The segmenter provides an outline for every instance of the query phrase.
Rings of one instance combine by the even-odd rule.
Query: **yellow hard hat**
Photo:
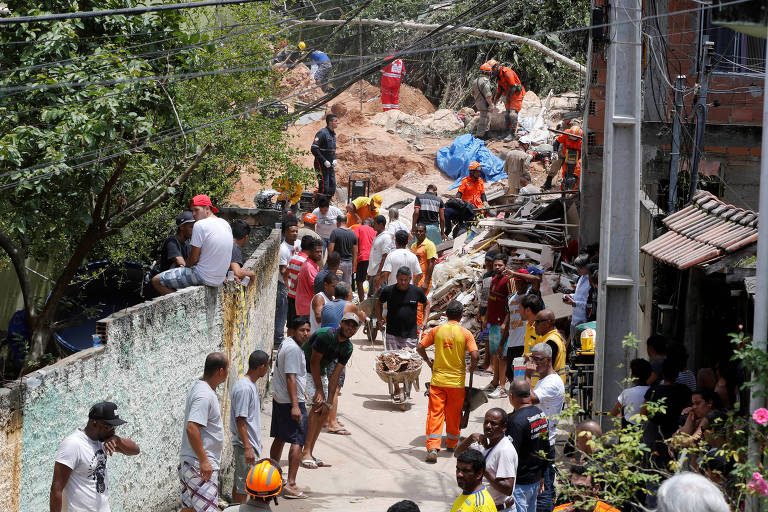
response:
[[[298,44],[298,46],[300,50],[304,50],[306,49],[306,45],[304,41],[300,41]]]
[[[371,200],[375,207],[377,208],[381,206],[383,201],[383,199],[381,195],[377,194],[373,196],[372,196]]]

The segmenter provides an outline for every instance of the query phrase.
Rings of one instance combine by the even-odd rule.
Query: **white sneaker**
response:
[[[507,394],[502,387],[497,387],[493,392],[488,395],[488,398],[495,399],[502,398],[507,398]]]

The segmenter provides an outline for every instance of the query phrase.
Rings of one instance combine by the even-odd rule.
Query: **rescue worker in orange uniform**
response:
[[[382,107],[382,111],[395,110],[399,110],[399,94],[402,78],[405,73],[405,67],[402,59],[397,59],[393,60],[382,69],[380,71],[382,75],[380,87]],[[387,58],[388,59],[392,58],[395,52],[393,48]]]
[[[562,174],[563,180],[561,188],[568,190],[576,188],[578,184],[581,167],[581,152],[583,133],[580,124],[577,120],[572,120],[569,127],[564,134],[560,134],[555,140],[553,145],[557,155],[549,169],[547,177],[542,189],[546,190],[552,188],[552,179],[562,167],[563,169]]]
[[[461,180],[458,190],[457,197],[472,204],[476,208],[487,208],[488,205],[485,193],[484,182],[482,175],[482,167],[479,162],[473,161],[469,166],[469,175]]]
[[[446,430],[446,447],[452,451],[459,444],[461,417],[465,394],[465,377],[467,370],[465,359],[467,352],[470,356],[469,373],[474,372],[479,359],[476,342],[472,334],[460,324],[464,308],[461,302],[453,300],[446,307],[447,322],[434,328],[424,335],[415,349],[433,372],[429,389],[429,401],[426,425],[426,463],[436,463],[441,444],[444,423]],[[427,348],[434,345],[435,354],[434,360],[430,359],[426,352]]]
[[[500,98],[504,98],[505,108],[505,118],[507,130],[507,135],[503,141],[508,142],[513,141],[518,119],[518,114],[522,107],[522,102],[526,92],[520,80],[515,72],[511,68],[501,65],[497,62],[492,67],[492,72],[497,80],[497,90],[493,99],[494,106]]]

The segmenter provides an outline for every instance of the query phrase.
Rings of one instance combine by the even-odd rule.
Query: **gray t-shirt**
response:
[[[255,383],[248,376],[243,376],[238,380],[233,389],[231,395],[231,409],[230,428],[232,435],[232,444],[243,447],[243,444],[238,434],[237,429],[236,418],[240,417],[245,418],[248,439],[251,445],[254,449],[258,458],[261,453],[261,404],[258,389]]]
[[[185,408],[185,418],[182,428],[183,433],[181,451],[181,460],[187,462],[195,467],[199,467],[199,462],[195,453],[190,444],[186,430],[187,423],[191,421],[198,424],[200,432],[203,448],[214,470],[219,470],[224,437],[223,426],[218,399],[215,392],[205,381],[195,380],[188,393]]]
[[[286,374],[291,373],[296,374],[297,396],[299,402],[304,402],[305,382],[307,373],[305,355],[301,348],[292,337],[288,337],[282,343],[277,355],[276,366],[272,379],[272,384],[273,398],[277,403],[286,404],[291,404],[291,398],[288,391]]]

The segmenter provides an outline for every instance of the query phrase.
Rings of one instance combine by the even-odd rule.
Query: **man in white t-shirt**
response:
[[[394,237],[397,232],[401,230],[408,232],[410,235],[410,229],[403,222],[399,221],[399,210],[396,208],[391,208],[388,210],[389,222],[386,229],[389,234],[393,236],[393,249],[394,247]]]
[[[518,465],[518,454],[510,438],[506,436],[507,422],[507,413],[501,408],[492,408],[486,412],[483,424],[483,434],[473,433],[462,442],[456,449],[454,454],[457,458],[460,453],[470,448],[480,451],[485,456],[486,466],[483,482],[492,497],[499,512],[515,512],[516,508],[513,497]]]
[[[318,207],[311,212],[317,219],[315,231],[323,239],[323,251],[325,252],[330,241],[330,233],[337,227],[336,220],[339,215],[343,215],[343,213],[339,208],[330,205],[330,200],[326,197],[320,197],[318,200]]]
[[[198,285],[204,285],[218,287],[224,282],[231,261],[233,244],[233,237],[231,228],[228,222],[214,215],[219,210],[213,206],[210,199],[207,195],[196,195],[190,205],[195,219],[190,246],[190,253],[185,265],[162,272],[152,278],[153,287],[161,295],[172,293],[178,289]]]
[[[411,270],[412,277],[411,284],[413,284],[414,279],[423,273],[417,256],[407,248],[409,234],[405,231],[401,230],[395,233],[395,242],[396,248],[389,253],[385,261],[377,278],[380,286],[388,286],[397,284],[397,271],[400,267],[405,266]]]
[[[283,222],[282,231],[284,239],[281,244],[279,250],[279,269],[278,276],[273,340],[275,349],[279,349],[284,338],[287,318],[288,314],[288,289],[289,273],[288,269],[291,258],[300,251],[301,245],[298,239],[298,226],[296,221],[291,219]]]
[[[215,389],[228,379],[229,362],[227,356],[220,352],[213,352],[206,356],[203,377],[194,381],[187,395],[180,457],[179,476],[182,486],[182,512],[218,512],[218,480],[224,437],[224,430],[219,403]]]
[[[115,435],[115,428],[125,423],[117,414],[117,405],[111,402],[101,402],[94,405],[89,412],[87,426],[83,429],[78,429],[64,439],[60,445],[56,456],[50,498],[50,512],[110,512],[107,470],[107,458],[115,453],[121,453],[125,455],[137,455],[141,451],[133,441]]]
[[[552,367],[552,347],[546,343],[538,343],[532,347],[525,379],[530,380],[531,375],[535,373],[540,377],[531,393],[531,401],[543,411],[548,421],[550,448],[549,459],[544,476],[544,489],[537,499],[537,507],[541,506],[543,510],[551,510],[554,496],[554,470],[553,466],[558,418],[562,411],[565,389],[561,378]]]
[[[377,234],[372,245],[367,272],[369,283],[369,295],[373,297],[375,293],[380,287],[381,283],[378,283],[376,278],[386,259],[387,255],[391,252],[393,236],[386,231],[386,217],[379,215],[373,219],[373,228]]]
[[[288,459],[289,463],[288,476],[283,492],[286,499],[306,497],[296,484],[296,476],[301,461],[302,447],[305,443],[308,426],[308,417],[305,404],[306,358],[301,346],[308,341],[310,334],[310,324],[307,317],[297,316],[292,327],[295,336],[286,338],[275,359],[275,365],[271,383],[273,395],[272,418],[270,436],[274,438],[270,450],[270,457],[274,460],[281,460],[284,444],[290,443]]]
[[[640,419],[638,415],[645,401],[645,395],[649,388],[646,384],[652,373],[652,368],[650,363],[644,359],[633,359],[630,364],[631,377],[633,382],[632,386],[622,391],[618,397],[612,413],[615,416],[622,416],[622,425],[633,424],[637,424]]]

